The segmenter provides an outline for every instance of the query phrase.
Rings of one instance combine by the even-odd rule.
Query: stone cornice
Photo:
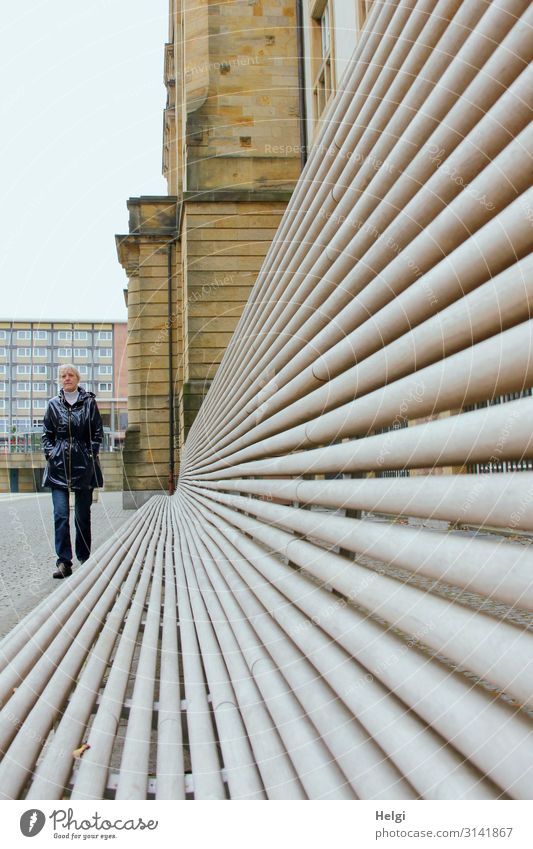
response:
[[[174,196],[142,196],[138,198],[130,198],[127,204],[129,212],[129,235],[138,235],[171,236],[175,234],[179,223],[180,207],[179,199]]]
[[[139,269],[139,240],[135,237],[128,235],[116,235],[115,240],[118,258],[120,263],[124,269],[128,278],[138,275]]]
[[[181,201],[175,196],[142,196],[137,198],[129,198],[128,203],[130,232],[126,234],[116,234],[115,239],[118,258],[128,277],[139,275],[139,266],[140,246],[144,244],[156,244],[165,245],[176,241],[179,237],[179,230],[181,219]]]
[[[197,191],[187,191],[183,193],[183,203],[190,201],[211,203],[222,202],[235,202],[270,203],[275,202],[288,203],[292,195],[292,191],[288,190],[264,189],[259,188],[250,190],[228,189]]]

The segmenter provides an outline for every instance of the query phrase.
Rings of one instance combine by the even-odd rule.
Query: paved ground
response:
[[[51,495],[47,493],[34,495],[0,495],[0,637],[7,633],[47,595],[55,590],[62,582],[52,579],[52,573],[55,567],[55,556],[53,536],[53,520]],[[93,551],[110,537],[117,528],[132,514],[122,509],[122,492],[99,493],[99,499],[92,508]]]

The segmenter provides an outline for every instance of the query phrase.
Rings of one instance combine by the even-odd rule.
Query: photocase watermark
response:
[[[28,536],[20,519],[16,507],[10,506],[8,510],[13,533],[13,537],[16,544],[19,570],[28,575],[35,574],[37,567],[32,548],[29,542]],[[41,595],[42,589],[37,582],[31,582],[25,586],[27,590],[34,595]]]
[[[475,199],[485,208],[490,211],[494,210],[495,206],[491,201],[487,199],[486,193],[481,194],[478,190],[469,183],[465,183],[464,178],[455,166],[451,165],[446,159],[447,153],[444,148],[440,148],[434,144],[429,144],[424,148],[429,155],[431,162],[436,164],[439,171],[444,172],[450,179],[454,183]]]
[[[414,388],[411,388],[408,394],[400,403],[397,414],[389,426],[389,430],[385,439],[384,444],[378,455],[377,460],[378,466],[384,466],[387,457],[391,452],[391,443],[394,438],[394,432],[404,425],[406,414],[411,411],[413,404],[421,404],[423,400],[425,392],[425,385],[419,381]]]
[[[533,208],[527,198],[523,196],[519,198],[519,202],[525,214],[526,219],[533,227]]]
[[[386,172],[393,176],[399,176],[401,172],[391,163],[386,160],[381,159],[371,152],[365,155],[356,150],[350,154],[349,159],[357,162],[363,165],[369,162],[376,173],[381,170]]]
[[[188,305],[203,301],[223,286],[232,285],[236,276],[232,274],[217,279],[212,283],[202,285],[200,288],[190,292],[186,300],[186,304]],[[170,320],[166,322],[159,332],[156,340],[150,347],[150,353],[156,355],[160,353],[162,345],[168,342],[169,331],[173,328],[177,326],[182,319],[184,310],[182,305],[180,304],[175,315],[172,316]]]
[[[305,151],[306,147],[298,144],[286,145],[275,145],[265,144],[265,153],[284,156],[298,155]]]
[[[357,222],[349,221],[348,216],[335,212],[329,212],[326,210],[322,210],[318,213],[321,218],[328,220],[332,220],[339,225],[343,225],[347,220],[353,228],[359,227],[359,232],[367,233],[375,239],[383,239],[384,244],[391,249],[392,253],[398,258],[401,257],[408,267],[413,273],[415,279],[420,280],[420,284],[424,289],[431,305],[438,305],[438,299],[434,291],[424,278],[426,274],[413,259],[409,256],[409,252],[403,247],[391,236],[385,236],[383,232],[366,220],[359,223]]]
[[[476,482],[463,502],[460,509],[457,512],[457,516],[453,521],[459,525],[460,525],[462,520],[470,509],[477,501],[483,489],[483,479]]]
[[[24,726],[24,722],[10,710],[9,703],[4,708],[3,715],[11,725],[19,731]],[[35,732],[34,730],[27,726],[24,730],[24,735],[27,739],[37,743],[42,746],[46,743],[47,737],[43,737]],[[65,751],[61,749],[58,753],[59,757],[65,757]]]
[[[40,809],[31,809],[24,812],[20,819],[20,832],[26,837],[33,837],[39,834],[42,830],[46,822],[46,816]]]
[[[515,529],[520,523],[524,515],[533,501],[533,486],[530,486],[525,495],[521,500],[517,508],[511,513],[509,525],[510,528]]]
[[[436,628],[434,623],[427,623],[426,625],[409,635],[403,644],[397,651],[390,652],[385,661],[378,664],[370,671],[366,673],[355,682],[345,691],[344,696],[348,696],[366,684],[371,684],[377,679],[381,682],[382,677],[391,667],[396,666],[404,655],[411,649],[417,647],[419,643],[424,642],[424,637]]]
[[[321,143],[316,144],[316,150],[321,152],[322,156],[325,156],[339,160],[349,162],[355,162],[361,165],[370,164],[375,172],[381,171],[385,171],[394,176],[398,176],[403,172],[392,163],[379,157],[372,151],[364,153],[357,149],[353,150],[349,145],[345,151],[334,146],[328,146]]]
[[[0,104],[0,115],[7,115],[12,108],[23,101],[27,94],[26,90],[22,85],[18,85],[18,87],[10,90],[10,91]]]
[[[185,81],[190,82],[194,77],[210,71],[217,71],[223,74],[227,73],[236,68],[245,67],[252,65],[258,65],[260,61],[259,57],[255,56],[243,56],[221,62],[217,61],[187,67],[185,71]]]
[[[136,817],[123,819],[119,818],[112,820],[104,817],[97,812],[88,818],[75,819],[73,807],[66,809],[55,809],[48,818],[52,821],[54,832],[61,830],[68,832],[71,838],[79,838],[83,837],[75,832],[105,832],[109,833],[115,831],[155,831],[159,825],[158,820],[151,819],[146,821],[141,817]]]
[[[292,638],[307,631],[314,626],[318,626],[323,628],[343,609],[352,604],[357,602],[357,598],[359,594],[373,584],[379,577],[373,572],[369,572],[361,582],[359,582],[356,588],[350,590],[339,598],[326,605],[320,615],[315,614],[287,631]],[[288,552],[289,560],[291,557],[290,552]]]
[[[106,840],[117,838],[121,832],[147,831],[152,832],[158,828],[160,821],[153,819],[145,820],[141,817],[108,818],[95,811],[92,815],[76,818],[73,807],[54,809],[48,818],[41,809],[31,808],[24,812],[20,819],[20,831],[26,837],[33,837],[38,835],[44,828],[48,819],[53,830],[53,838],[85,841],[91,838],[98,838]]]
[[[513,428],[514,423],[520,415],[519,410],[515,409],[509,415],[500,433],[493,453],[488,460],[488,465],[492,464],[496,465],[500,463],[503,452]]]

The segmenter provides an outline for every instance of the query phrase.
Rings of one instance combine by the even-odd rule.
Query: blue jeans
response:
[[[54,513],[55,539],[55,546],[57,557],[57,562],[72,565],[72,548],[70,535],[69,512],[69,493],[67,489],[52,487],[52,494]],[[75,490],[75,546],[76,556],[79,561],[87,560],[90,556],[91,544],[91,523],[90,510],[92,502],[92,489]]]

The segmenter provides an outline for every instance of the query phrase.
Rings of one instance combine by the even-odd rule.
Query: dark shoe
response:
[[[60,579],[66,578],[72,575],[72,567],[66,563],[61,562],[57,564],[57,569],[53,573],[53,578]]]
[[[79,562],[80,566],[83,566],[87,561],[87,559],[80,559]]]

